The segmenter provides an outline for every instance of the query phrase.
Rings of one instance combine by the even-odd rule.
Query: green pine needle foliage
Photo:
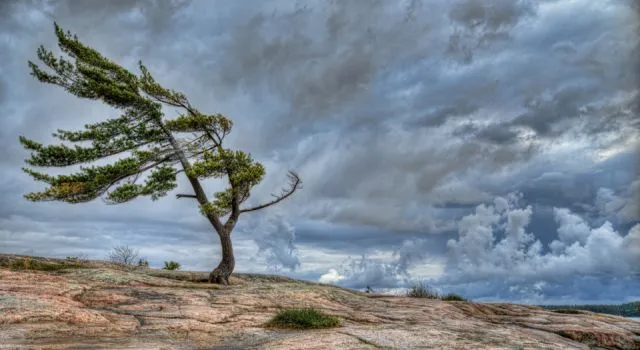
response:
[[[25,166],[24,171],[36,180],[48,185],[43,191],[25,194],[25,198],[31,201],[60,201],[70,203],[88,202],[100,197],[108,203],[115,204],[128,202],[140,196],[147,196],[154,200],[161,198],[177,187],[177,174],[184,172],[192,184],[207,178],[225,178],[230,185],[227,189],[214,194],[211,201],[201,196],[197,198],[203,215],[223,216],[229,213],[249,198],[251,188],[259,184],[265,175],[265,168],[248,154],[241,151],[228,149],[222,146],[223,139],[232,131],[233,122],[221,114],[203,114],[191,105],[184,94],[161,86],[143,64],[139,62],[140,75],[134,74],[79,41],[77,36],[54,24],[59,47],[67,57],[57,57],[43,46],[38,47],[37,55],[44,67],[28,61],[32,76],[43,82],[61,87],[76,97],[101,101],[121,112],[118,116],[95,123],[85,125],[83,130],[58,130],[52,135],[63,142],[83,144],[72,145],[64,144],[44,145],[24,136],[19,136],[19,142],[32,154],[25,162],[32,167],[64,167],[82,165],[77,172],[54,176]],[[180,108],[184,113],[173,119],[165,118],[162,106]],[[97,166],[83,165],[113,156],[121,156],[110,164]],[[298,188],[299,178],[292,184],[291,193]]]
[[[166,261],[165,260],[163,269],[168,270],[179,270],[181,266],[181,264],[175,261]]]

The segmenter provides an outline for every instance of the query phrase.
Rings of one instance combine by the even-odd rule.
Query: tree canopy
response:
[[[25,198],[32,201],[60,201],[70,203],[83,203],[102,197],[107,203],[116,204],[128,202],[140,196],[148,196],[155,201],[177,187],[177,175],[183,171],[193,187],[194,194],[178,194],[177,198],[193,198],[197,200],[203,214],[210,219],[216,230],[232,229],[240,213],[261,209],[285,199],[300,187],[301,181],[296,173],[289,172],[290,184],[273,201],[251,208],[239,208],[249,198],[251,189],[262,181],[266,169],[246,152],[223,147],[223,141],[233,128],[233,121],[220,114],[204,114],[192,106],[184,94],[161,86],[140,60],[139,65],[141,74],[137,76],[81,43],[76,36],[64,31],[55,23],[55,30],[60,49],[73,60],[57,57],[40,45],[36,56],[50,69],[46,71],[30,61],[31,74],[42,82],[59,86],[77,97],[102,101],[122,112],[120,116],[84,126],[84,130],[58,130],[52,135],[60,140],[77,144],[72,147],[64,144],[46,146],[22,136],[18,139],[32,154],[26,162],[33,167],[64,167],[83,164],[118,155],[123,156],[110,164],[97,166],[80,166],[80,170],[72,174],[53,176],[28,168],[22,169],[36,180],[46,183],[49,187],[42,191],[26,194]],[[225,190],[215,193],[212,200],[208,199],[200,183],[205,178],[227,178],[228,186]],[[172,119],[165,119],[162,109],[163,105],[179,108],[183,113]],[[219,221],[219,217],[231,214],[225,226]]]

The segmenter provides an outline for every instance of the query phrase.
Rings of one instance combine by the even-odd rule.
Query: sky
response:
[[[29,75],[28,60],[37,61],[36,50],[41,44],[59,55],[52,22],[78,35],[81,41],[138,75],[137,61],[141,59],[161,85],[185,93],[194,107],[205,113],[223,113],[235,122],[226,146],[247,151],[266,166],[267,176],[254,190],[248,205],[263,203],[285,184],[287,170],[296,170],[304,182],[303,189],[275,207],[242,215],[233,235],[237,272],[276,273],[296,278],[393,293],[423,282],[443,292],[455,292],[477,301],[504,301],[524,303],[617,303],[640,299],[640,172],[638,130],[640,72],[638,3],[631,0],[580,0],[240,1],[154,1],[138,0],[95,2],[5,0],[0,2],[0,138],[0,252],[56,257],[80,255],[103,260],[116,245],[132,246],[156,268],[166,260],[178,260],[186,270],[210,271],[220,261],[219,239],[191,199],[176,199],[174,193],[188,193],[188,181],[180,177],[178,189],[156,202],[143,197],[122,205],[27,202],[22,195],[44,188],[20,170],[29,154],[17,141],[21,135],[46,144],[57,143],[51,134],[57,129],[80,130],[85,124],[119,116],[117,111],[97,101],[78,99],[56,86],[42,84]],[[224,188],[224,182],[204,181],[208,194]],[[178,110],[165,107],[166,118],[176,117]],[[69,173],[70,169],[51,169],[51,174]]]

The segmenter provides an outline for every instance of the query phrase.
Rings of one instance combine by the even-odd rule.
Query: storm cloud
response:
[[[58,256],[85,254],[102,259],[114,244],[135,245],[156,267],[166,260],[179,260],[186,269],[210,270],[219,258],[218,238],[189,199],[175,199],[175,193],[187,193],[190,184],[181,177],[177,191],[155,203],[143,199],[112,207],[98,201],[84,205],[27,202],[21,195],[41,188],[19,170],[28,154],[17,141],[19,134],[49,144],[56,129],[80,129],[85,124],[117,116],[118,112],[97,102],[78,99],[30,77],[26,60],[36,61],[36,49],[41,44],[58,54],[52,21],[136,74],[141,59],[162,85],[186,93],[192,104],[205,113],[225,113],[235,124],[227,145],[252,153],[268,169],[266,178],[252,194],[249,205],[265,202],[286,183],[286,171],[297,170],[304,182],[304,189],[274,209],[243,215],[233,237],[238,271],[269,271],[356,288],[399,288],[423,279],[473,298],[504,300],[618,300],[639,289],[637,265],[640,210],[640,181],[638,169],[639,84],[637,3],[633,1],[501,0],[419,1],[274,1],[267,2],[135,0],[94,3],[66,1],[0,1],[0,119],[0,166],[2,170],[0,216],[0,251]],[[223,184],[207,180],[207,192],[219,190]],[[178,112],[166,107],[167,118]]]

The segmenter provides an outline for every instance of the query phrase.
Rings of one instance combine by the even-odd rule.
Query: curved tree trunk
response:
[[[235,265],[235,261],[230,234],[225,232],[226,233],[219,234],[221,244],[222,252],[222,258],[218,266],[210,273],[209,278],[209,283],[215,283],[219,284],[228,285],[229,283],[229,277],[232,273],[234,269]]]

